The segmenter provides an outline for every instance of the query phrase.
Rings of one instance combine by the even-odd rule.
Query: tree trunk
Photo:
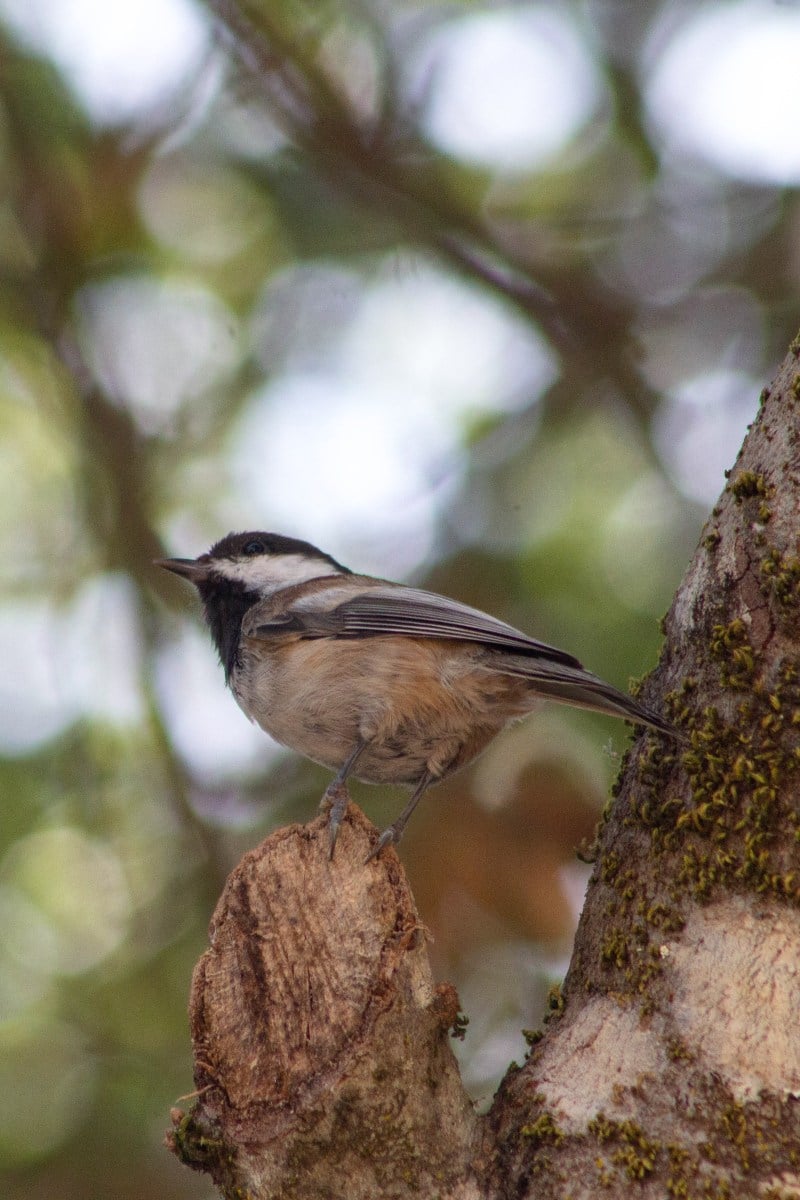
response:
[[[644,699],[672,716],[685,742],[648,732],[637,735],[598,835],[594,868],[559,1009],[522,1068],[510,1068],[486,1117],[476,1117],[460,1082],[447,1037],[457,1024],[458,1002],[451,986],[433,987],[421,922],[394,850],[364,866],[373,828],[352,806],[331,863],[323,820],[278,831],[244,858],[230,877],[211,924],[211,945],[195,971],[190,1008],[198,1097],[190,1114],[176,1113],[169,1143],[185,1163],[208,1172],[229,1198],[442,1197],[787,1197],[800,1195],[800,830],[797,769],[800,764],[800,399],[799,338],[761,407],[667,618],[663,660],[644,688]]]

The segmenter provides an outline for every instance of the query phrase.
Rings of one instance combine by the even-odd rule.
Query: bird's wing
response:
[[[479,644],[489,652],[482,665],[489,669],[527,678],[536,694],[578,706],[613,714],[651,726],[674,735],[675,731],[666,720],[634,699],[585,670],[577,658],[548,644],[532,638],[508,624],[474,608],[431,592],[392,584],[376,584],[350,577],[332,586],[299,596],[283,608],[278,593],[265,608],[259,605],[247,616],[243,630],[247,637],[269,640],[288,635],[303,638],[364,638],[386,636],[445,639]]]
[[[574,669],[581,669],[581,664],[574,656],[528,636],[506,623],[481,611],[437,594],[398,585],[377,585],[364,590],[360,587],[343,600],[339,598],[343,589],[337,587],[298,597],[290,607],[272,617],[248,621],[247,635],[261,639],[290,632],[303,637],[365,638],[375,636],[402,636],[466,641],[527,656],[537,656]]]

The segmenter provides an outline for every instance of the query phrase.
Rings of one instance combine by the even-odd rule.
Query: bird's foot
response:
[[[395,824],[387,827],[380,835],[375,845],[365,859],[365,864],[376,858],[386,846],[398,844],[402,835],[402,829],[398,829]]]
[[[347,808],[350,798],[346,784],[335,779],[327,788],[322,798],[319,806],[321,811],[329,810],[328,822],[329,840],[329,859],[332,859],[341,823]]]

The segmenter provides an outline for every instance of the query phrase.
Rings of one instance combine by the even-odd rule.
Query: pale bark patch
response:
[[[672,1016],[686,1045],[713,1071],[721,1076],[739,1102],[753,1100],[763,1089],[785,1095],[800,1089],[800,1040],[797,1023],[800,1010],[800,912],[781,906],[754,907],[748,898],[729,897],[717,904],[691,911],[679,941],[668,944],[667,968],[674,980],[674,1003]]]
[[[657,1078],[665,1070],[666,1060],[660,1038],[634,1005],[624,1006],[606,996],[598,996],[588,1003],[562,1031],[557,1042],[548,1043],[537,1060],[537,1090],[544,1094],[546,1106],[565,1134],[583,1134],[587,1124],[601,1112],[619,1121],[633,1116],[637,1110],[626,1101],[626,1091],[634,1081]]]

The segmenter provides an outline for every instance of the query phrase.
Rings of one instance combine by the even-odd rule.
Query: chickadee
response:
[[[369,858],[397,841],[426,789],[472,761],[506,725],[529,714],[543,698],[622,717],[668,734],[676,732],[665,719],[585,670],[575,657],[528,636],[495,617],[437,594],[352,572],[308,542],[271,533],[249,532],[227,535],[197,559],[165,559],[157,564],[195,584],[230,687],[242,710],[277,741],[337,772],[322,800],[330,804],[329,829],[331,856],[349,798],[346,783],[350,775],[369,783],[412,784],[414,794],[395,822],[382,833]]]

